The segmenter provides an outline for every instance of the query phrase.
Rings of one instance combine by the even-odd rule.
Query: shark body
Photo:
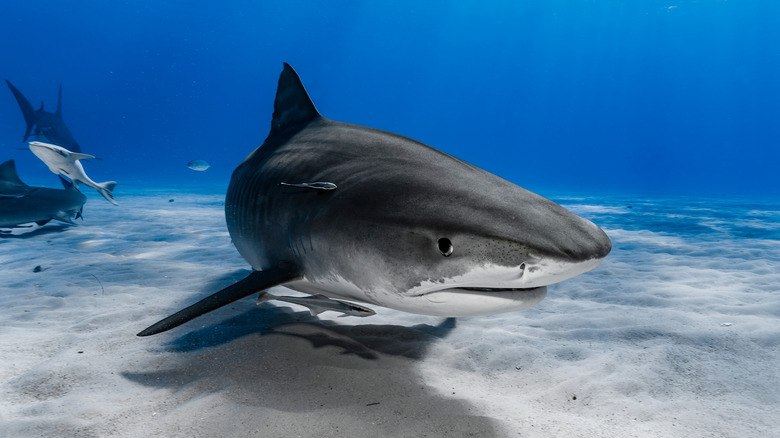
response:
[[[42,225],[54,220],[74,225],[73,219],[81,217],[83,206],[87,198],[75,188],[71,183],[60,178],[65,189],[55,189],[29,186],[21,181],[16,170],[14,160],[8,160],[0,165],[0,228],[15,228],[34,223]]]
[[[525,309],[543,300],[548,286],[595,268],[610,252],[611,241],[599,227],[552,202],[488,172],[417,141],[393,133],[327,119],[319,114],[294,70],[286,63],[279,80],[270,133],[262,145],[249,154],[233,173],[225,201],[226,222],[235,247],[255,271],[242,280],[162,320],[139,333],[139,337],[163,332],[229,303],[278,284],[314,296],[372,304],[414,313],[452,317],[493,314]]]
[[[25,142],[32,136],[44,141],[61,146],[68,150],[75,152],[81,152],[81,147],[74,138],[64,121],[62,115],[62,85],[59,86],[58,99],[56,112],[52,113],[45,111],[43,102],[38,110],[35,110],[29,101],[10,81],[6,80],[8,86],[15,98],[21,110],[26,123],[26,130],[22,141]]]

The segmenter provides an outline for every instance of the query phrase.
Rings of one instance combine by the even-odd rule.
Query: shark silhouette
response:
[[[73,152],[81,152],[81,148],[65,124],[62,115],[62,85],[59,86],[58,100],[56,112],[52,113],[45,111],[43,102],[38,110],[34,110],[30,102],[10,81],[6,81],[18,104],[23,114],[26,124],[26,130],[22,141],[26,142],[31,135],[35,136],[39,139],[49,143],[55,144]]]
[[[0,228],[15,228],[25,224],[35,223],[39,225],[44,225],[53,219],[68,224],[75,225],[72,218],[79,218],[82,214],[82,208],[87,198],[75,188],[73,184],[61,178],[64,189],[53,189],[42,187],[29,186],[21,181],[16,171],[14,160],[8,160],[0,165]]]

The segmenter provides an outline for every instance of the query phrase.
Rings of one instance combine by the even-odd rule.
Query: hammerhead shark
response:
[[[73,152],[81,152],[81,148],[65,124],[62,115],[62,85],[59,86],[58,100],[56,112],[52,113],[45,111],[43,102],[38,110],[34,110],[30,102],[10,81],[5,80],[14,96],[23,114],[26,124],[26,130],[22,141],[26,142],[31,135],[36,137],[41,140],[58,145]]]

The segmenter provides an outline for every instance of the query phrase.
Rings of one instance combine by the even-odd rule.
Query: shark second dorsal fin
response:
[[[3,162],[0,166],[0,182],[10,183],[10,184],[14,185],[27,186],[20,179],[15,168],[15,163],[13,159]]]
[[[301,129],[312,120],[320,116],[314,105],[308,95],[295,70],[288,64],[284,62],[284,68],[279,78],[277,92],[274,104],[274,110],[271,129],[268,137],[270,138],[285,131],[297,129]]]
[[[60,83],[59,87],[58,96],[57,108],[56,111],[56,115],[61,118],[62,116],[62,86]]]

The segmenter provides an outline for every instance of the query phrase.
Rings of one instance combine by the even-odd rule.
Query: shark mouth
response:
[[[458,317],[488,315],[509,312],[526,309],[540,302],[547,296],[547,286],[529,288],[498,288],[476,287],[455,287],[431,291],[419,296],[414,300],[415,308],[407,311],[432,315]]]
[[[568,279],[592,269],[604,259],[592,259],[579,262],[571,262],[548,259],[537,261],[532,264],[522,263],[518,266],[502,266],[490,265],[482,266],[463,275],[437,281],[424,281],[412,291],[411,295],[422,296],[445,292],[453,292],[479,294],[519,294],[525,292],[533,292],[541,287],[545,287]]]
[[[538,287],[524,288],[499,288],[477,287],[456,287],[454,288],[446,289],[437,291],[435,292],[448,291],[453,291],[460,290],[478,292],[513,292],[532,291],[539,288]]]

